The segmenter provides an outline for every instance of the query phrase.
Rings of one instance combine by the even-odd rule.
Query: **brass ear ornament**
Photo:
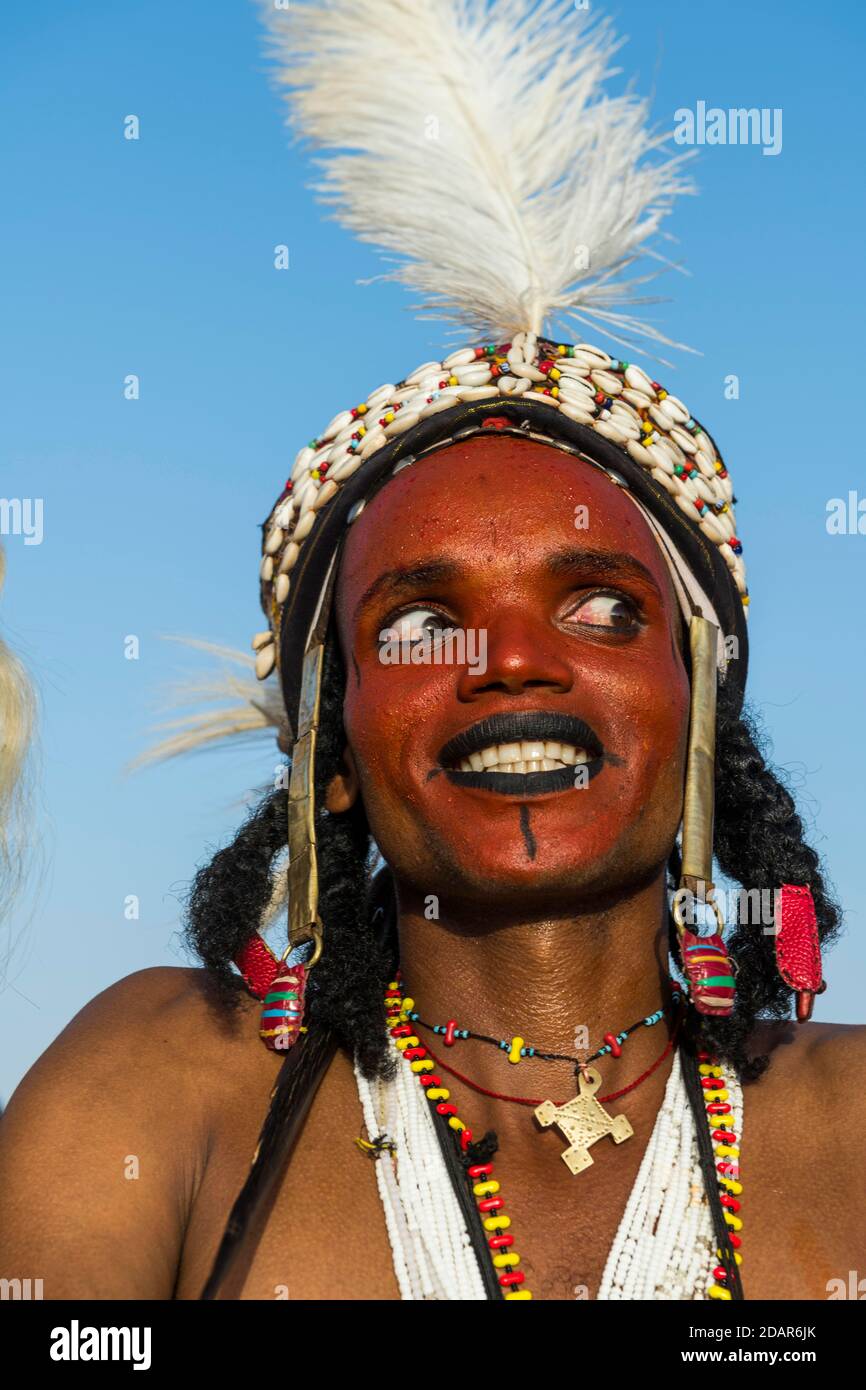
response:
[[[713,849],[718,628],[697,612],[690,618],[689,635],[691,661],[691,699],[682,829],[682,865],[679,892],[675,895],[673,913],[679,941],[682,964],[692,1002],[699,1015],[727,1018],[733,1012],[735,993],[735,969],[723,940],[724,923],[713,885]],[[684,896],[711,907],[719,930],[709,935],[700,935],[688,928],[683,915]]]

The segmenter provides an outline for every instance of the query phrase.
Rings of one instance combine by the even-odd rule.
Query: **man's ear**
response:
[[[351,751],[348,746],[344,750],[339,771],[333,777],[327,789],[324,800],[325,808],[332,813],[338,814],[349,810],[357,801],[359,793],[359,781],[356,765]]]

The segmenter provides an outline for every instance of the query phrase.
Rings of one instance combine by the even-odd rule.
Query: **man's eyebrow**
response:
[[[402,594],[412,593],[425,586],[444,583],[457,579],[464,573],[463,568],[452,561],[437,558],[420,564],[393,568],[380,574],[366,589],[354,609],[354,620],[358,618],[362,610],[384,591],[393,599],[398,599]]]
[[[557,576],[579,571],[599,575],[612,581],[624,578],[636,578],[648,583],[661,599],[662,594],[658,583],[649,568],[632,555],[624,552],[598,551],[582,548],[566,548],[548,557],[544,565],[550,574]]]

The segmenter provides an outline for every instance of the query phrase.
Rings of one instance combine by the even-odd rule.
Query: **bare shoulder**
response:
[[[852,1153],[866,1141],[866,1088],[862,1084],[866,1062],[866,1026],[811,1022],[804,1024],[762,1021],[758,1024],[750,1041],[750,1053],[769,1056],[769,1066],[764,1076],[747,1091],[750,1104],[760,1106],[773,1115],[797,1115],[801,1121],[805,1118],[824,1132],[833,1134],[837,1152],[841,1155],[851,1148]]]
[[[831,1082],[839,1076],[839,1069],[846,1066],[862,1066],[866,1058],[866,1025],[809,1022],[804,1024],[787,1021],[762,1020],[757,1023],[748,1043],[751,1055],[767,1055],[771,1061],[767,1076],[784,1074],[786,1086],[790,1084],[794,1073],[800,1073],[805,1084],[818,1078]]]
[[[101,992],[79,1012],[32,1067],[14,1093],[0,1125],[0,1265],[38,1263],[54,1288],[45,1297],[82,1296],[171,1297],[185,1225],[200,1185],[218,1115],[233,1112],[250,1090],[266,1094],[276,1062],[259,1043],[253,1021],[256,1002],[240,994],[233,1010],[218,999],[206,970],[157,967],[132,974]]]

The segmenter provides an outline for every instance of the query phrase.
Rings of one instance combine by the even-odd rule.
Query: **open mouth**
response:
[[[603,746],[594,731],[582,719],[560,713],[524,711],[519,713],[491,716],[464,730],[446,743],[440,753],[440,763],[449,781],[458,785],[481,788],[506,794],[536,795],[546,792],[586,786],[603,765]]]

